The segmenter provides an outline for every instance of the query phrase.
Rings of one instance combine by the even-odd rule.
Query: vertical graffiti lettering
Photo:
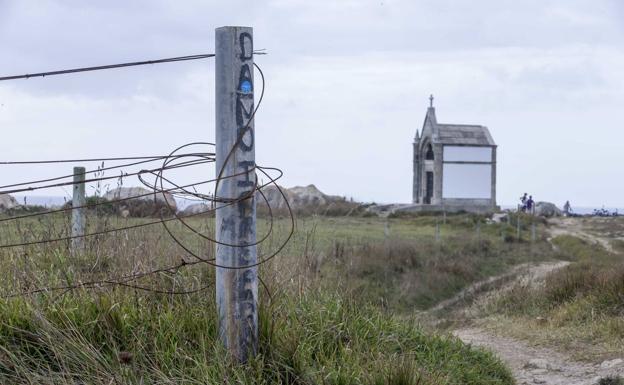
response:
[[[236,203],[238,227],[234,230],[237,234],[238,246],[254,245],[255,241],[255,197],[252,193],[256,185],[255,177],[254,144],[254,130],[253,125],[254,101],[253,66],[253,42],[251,34],[243,32],[239,37],[239,44],[241,67],[238,73],[235,112],[235,119],[237,130],[238,145],[236,149],[236,170],[238,175],[235,182],[238,189],[239,198],[245,198]],[[241,318],[242,328],[243,349],[255,351],[257,344],[256,334],[257,322],[257,297],[257,267],[240,270],[237,280],[240,304],[238,310]],[[256,254],[255,245],[246,247],[238,247],[236,252],[239,266],[249,265],[256,262]]]
[[[247,61],[253,59],[253,40],[252,35],[246,32],[242,32],[239,37],[239,44],[241,52],[240,57],[241,61]]]

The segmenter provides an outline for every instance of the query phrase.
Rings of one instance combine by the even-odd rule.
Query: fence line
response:
[[[208,286],[190,290],[161,290],[134,284],[136,280],[149,276],[165,272],[177,272],[182,268],[203,263],[223,269],[245,269],[263,264],[277,256],[293,236],[295,225],[292,209],[285,194],[276,182],[284,175],[280,169],[272,167],[263,167],[256,164],[244,172],[223,176],[223,168],[219,170],[216,178],[183,185],[176,183],[163,174],[167,171],[211,163],[215,163],[215,151],[203,152],[177,153],[187,148],[198,145],[216,146],[212,143],[194,142],[179,146],[168,155],[46,160],[14,161],[0,162],[0,166],[21,165],[43,165],[63,163],[94,162],[103,163],[95,169],[33,181],[28,181],[0,186],[0,195],[34,191],[90,183],[97,183],[116,179],[120,181],[134,176],[151,192],[128,197],[109,200],[98,199],[94,202],[67,206],[56,209],[4,218],[0,218],[0,223],[4,223],[28,218],[46,216],[64,212],[74,212],[105,205],[116,204],[153,196],[156,204],[158,196],[162,196],[166,193],[180,197],[190,198],[199,202],[209,202],[209,208],[199,212],[183,215],[177,214],[166,198],[164,200],[168,215],[173,215],[167,219],[161,211],[159,220],[86,233],[74,233],[70,236],[8,244],[0,244],[0,250],[64,241],[71,241],[160,224],[175,243],[191,257],[190,261],[183,259],[181,263],[120,277],[113,277],[70,285],[51,287],[42,287],[1,296],[7,298],[49,292],[60,291],[65,292],[80,288],[89,289],[118,286],[164,294],[187,294],[205,290]],[[193,234],[213,243],[233,247],[249,247],[249,244],[224,243],[205,235],[184,219],[212,213],[251,198],[257,193],[267,205],[270,225],[266,234],[254,244],[259,244],[267,240],[273,231],[273,211],[268,199],[261,189],[273,184],[285,202],[291,225],[288,234],[275,250],[259,259],[257,263],[241,266],[228,266],[215,263],[215,258],[205,258],[192,251],[185,243],[174,234],[168,225],[173,222],[181,224]],[[251,174],[254,183],[250,193],[237,198],[221,197],[217,194],[217,187],[223,180]],[[0,81],[25,78],[122,67],[127,65],[113,65],[16,76],[0,77]],[[124,168],[150,163],[162,160],[162,166],[124,174]],[[215,192],[211,195],[189,190],[210,183],[216,183]],[[264,95],[265,81],[264,76],[258,65],[254,64],[261,74],[262,82],[262,92],[249,120],[250,122],[261,104]],[[75,178],[79,173],[88,174],[99,173],[95,177],[62,181],[68,178]],[[129,63],[132,65],[155,64],[179,60],[162,59],[161,61]],[[133,161],[119,165],[105,166],[106,161]],[[258,184],[257,172],[262,173],[269,182]],[[114,176],[104,176],[104,171],[119,170],[121,174]],[[242,138],[241,134],[229,153],[228,159]],[[154,176],[153,182],[145,180],[146,175]],[[274,177],[270,173],[278,173]],[[248,122],[243,132],[248,128]]]
[[[255,166],[256,170],[260,172],[269,180],[265,184],[255,186],[253,191],[258,193],[269,209],[270,228],[267,232],[256,244],[260,244],[268,238],[273,230],[273,213],[270,203],[262,189],[270,185],[275,185],[285,202],[291,219],[291,229],[285,241],[272,253],[264,257],[255,264],[244,266],[225,266],[214,263],[214,258],[208,259],[202,257],[191,251],[179,238],[175,236],[167,226],[168,222],[179,222],[196,234],[213,243],[221,243],[231,247],[246,247],[250,245],[230,244],[225,244],[203,234],[185,221],[184,219],[212,213],[221,208],[233,205],[248,197],[243,197],[236,199],[222,199],[215,195],[210,196],[187,190],[187,187],[199,185],[198,183],[182,186],[177,185],[166,189],[158,186],[158,181],[163,184],[164,177],[160,173],[153,185],[143,184],[151,188],[153,192],[125,198],[102,201],[77,206],[65,207],[60,209],[7,218],[0,218],[1,222],[13,221],[36,216],[48,215],[60,212],[74,211],[106,204],[113,204],[153,196],[156,201],[156,196],[168,192],[183,192],[204,202],[208,201],[212,203],[211,208],[194,213],[183,215],[176,213],[166,198],[164,201],[173,217],[166,218],[161,214],[158,220],[82,234],[74,234],[70,236],[39,240],[34,241],[0,245],[0,249],[20,247],[86,238],[116,232],[125,231],[158,224],[164,225],[166,231],[178,245],[197,261],[186,262],[150,271],[146,273],[134,274],[129,277],[112,278],[66,286],[41,288],[21,293],[12,294],[4,297],[11,297],[49,291],[68,290],[80,288],[91,288],[118,285],[144,290],[150,290],[149,288],[128,284],[128,279],[132,281],[150,275],[173,270],[199,263],[204,263],[221,268],[230,269],[242,269],[260,265],[275,257],[286,246],[294,231],[294,218],[289,204],[285,195],[276,182],[283,174],[279,169],[267,167]],[[92,182],[109,179],[108,176],[88,179]],[[167,294],[185,294],[189,291],[166,291]],[[79,180],[66,183],[69,185],[75,185],[85,183]],[[270,175],[268,171],[280,171],[276,177]],[[217,207],[213,204],[217,201],[223,201],[224,205]],[[161,173],[168,168],[163,167],[158,170]],[[210,181],[218,181],[217,177]],[[227,178],[236,177],[232,175]],[[150,291],[161,292],[157,290]],[[54,186],[46,186],[50,188]]]

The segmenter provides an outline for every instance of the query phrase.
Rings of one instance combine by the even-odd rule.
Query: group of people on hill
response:
[[[525,192],[520,198],[521,204],[520,209],[523,213],[524,212],[532,213],[534,208],[535,203],[532,197],[532,195],[529,195]]]
[[[535,214],[535,203],[532,196],[525,193],[520,197],[520,205],[518,206],[518,210],[524,213]],[[619,216],[618,210],[616,209],[612,212],[604,208],[599,209],[594,209],[592,215],[595,216],[606,217],[615,216]],[[580,215],[574,212],[569,200],[567,200],[563,206],[562,215],[568,217],[575,217]]]
[[[529,194],[525,193],[520,197],[521,206],[520,204],[519,209],[522,212],[530,213],[534,213],[535,205],[532,195],[527,195]],[[569,201],[566,201],[563,207],[563,215],[568,216],[573,216],[571,205]]]

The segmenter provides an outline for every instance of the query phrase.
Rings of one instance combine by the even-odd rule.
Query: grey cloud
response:
[[[588,186],[600,182],[582,163],[578,167],[583,183],[568,177],[568,185],[552,186],[548,181],[550,174],[572,172],[552,159],[546,150],[556,144],[566,148],[566,154],[586,152],[584,134],[591,123],[596,134],[622,143],[622,71],[624,67],[622,6],[620,1],[549,0],[415,1],[404,0],[344,1],[325,0],[223,1],[110,1],[46,0],[35,2],[0,0],[0,74],[7,74],[208,52],[213,50],[214,28],[223,25],[254,25],[256,48],[268,48],[270,55],[256,58],[265,70],[268,83],[265,103],[257,118],[258,161],[286,169],[285,185],[315,183],[328,192],[379,201],[409,201],[411,173],[411,139],[421,123],[429,92],[435,93],[441,121],[488,124],[500,146],[500,195],[503,202],[515,200],[519,186],[537,190],[542,197],[562,197],[569,192],[589,204],[600,204],[599,198],[623,205],[621,183],[597,198]],[[211,139],[213,123],[213,62],[201,61],[0,84],[0,127],[10,133],[10,140],[0,143],[1,158],[57,157],[61,154],[93,155],[162,152],[187,141]],[[589,149],[593,155],[621,159],[616,148]],[[526,136],[540,136],[544,141],[533,146],[523,144]],[[2,179],[19,179],[23,174],[3,169]],[[25,136],[33,137],[28,146],[22,144]],[[614,165],[609,172],[622,175]],[[58,139],[71,136],[75,142]]]

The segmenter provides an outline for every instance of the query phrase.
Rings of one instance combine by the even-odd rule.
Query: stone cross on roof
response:
[[[430,107],[433,107],[433,104],[434,96],[431,94],[429,98],[430,102]]]

